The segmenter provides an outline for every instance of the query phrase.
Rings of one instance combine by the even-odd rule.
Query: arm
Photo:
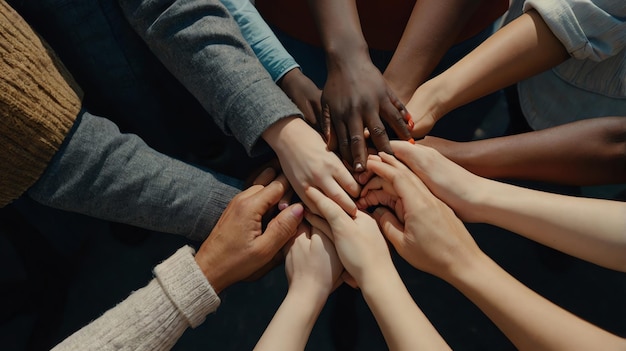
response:
[[[321,92],[310,79],[303,74],[296,62],[279,41],[250,0],[221,0],[238,24],[243,36],[249,44],[260,61],[272,78],[300,109],[309,123],[314,124],[317,116],[321,113],[320,102]]]
[[[444,203],[432,194],[421,180],[400,161],[389,155],[381,155],[381,159],[371,159],[371,168],[379,177],[376,188],[397,203],[402,203],[401,207],[395,207],[395,213],[381,207],[375,211],[375,215],[385,235],[402,256],[414,267],[438,276],[454,286],[477,305],[487,315],[520,350],[596,349],[600,344],[602,349],[611,350],[623,349],[626,345],[626,340],[609,333],[571,314],[548,301],[523,285],[510,276],[481,251],[454,212]],[[371,200],[375,199],[374,192],[365,194]],[[382,198],[384,194],[378,194],[377,198]]]
[[[316,186],[341,204],[345,211],[353,213],[357,210],[350,196],[358,195],[359,186],[337,157],[326,149],[326,145],[318,134],[300,118],[300,114],[288,97],[283,94],[262,67],[239,33],[238,28],[224,7],[216,0],[175,1],[170,6],[169,1],[119,0],[130,23],[170,71],[190,90],[226,133],[232,133],[252,156],[261,150],[256,147],[260,138],[266,141],[277,154],[285,173],[304,202],[308,204],[303,190],[310,186]]]
[[[261,134],[280,119],[290,117],[297,117],[302,114],[275,83],[260,63],[242,36],[236,23],[222,4],[217,0],[170,1],[164,0],[151,1],[141,0],[118,0],[130,24],[155,54],[182,84],[194,95],[225,133],[234,135],[252,156],[262,151]]]
[[[326,55],[328,77],[322,93],[322,107],[328,109],[342,158],[357,172],[365,171],[367,155],[366,145],[363,131],[366,126],[371,134],[371,138],[377,149],[390,152],[389,141],[383,120],[394,130],[399,137],[406,140],[410,138],[403,115],[404,107],[389,88],[381,74],[371,61],[366,42],[361,30],[356,4],[354,0],[324,0],[322,1],[309,1]],[[325,125],[325,119],[320,117],[325,136],[330,127]]]
[[[135,135],[121,133],[115,124],[106,119],[83,113],[77,120],[74,127],[42,176],[27,192],[30,197],[43,204],[52,207],[113,221],[126,223],[157,231],[179,234],[198,241],[204,239],[232,198],[239,192],[242,185],[240,181],[195,167],[156,152]]]
[[[278,82],[286,73],[299,66],[292,56],[286,50],[261,16],[250,0],[220,0],[222,4],[226,7],[237,23],[243,36],[274,81]]]
[[[600,117],[570,123],[537,131],[470,142],[456,142],[428,136],[417,143],[433,147],[446,157],[475,174],[489,178],[503,178],[536,180],[577,185],[589,185],[626,182],[626,117]]]
[[[268,225],[263,233],[260,220],[265,213],[278,202],[287,187],[286,179],[281,176],[271,182],[274,172],[265,171],[257,179],[257,183],[234,198],[207,239],[193,258],[193,249],[185,247],[154,269],[155,278],[145,287],[132,294],[125,300],[85,327],[75,333],[54,348],[54,350],[118,350],[120,345],[132,349],[170,350],[188,327],[196,327],[202,323],[207,315],[216,310],[220,302],[218,295],[223,289],[251,275],[271,261],[284,244],[293,236],[303,217],[303,208],[301,204],[295,204],[280,212]]]
[[[421,137],[431,129],[434,123],[450,111],[471,101],[553,67],[570,57],[566,49],[536,11],[529,11],[498,31],[465,57],[440,75],[423,84],[416,90],[406,107],[416,123],[412,132],[413,136]]]
[[[273,318],[255,347],[255,350],[284,350],[288,351],[299,350],[304,350],[311,331],[329,295],[340,280],[340,275],[343,269],[332,243],[326,236],[316,228],[311,228],[307,225],[303,225],[299,229],[298,233],[288,249],[285,261],[285,268],[289,282],[289,288],[286,296]]]
[[[442,156],[435,150],[421,146],[408,146],[399,144],[393,144],[397,157],[407,164],[415,173],[419,175],[435,195],[447,203],[463,218],[469,221],[489,223],[512,231],[530,239],[577,257],[611,269],[626,271],[626,203],[614,201],[565,196],[523,188],[482,178],[472,174]]]
[[[384,336],[390,350],[450,350],[449,346],[415,303],[405,287],[392,262],[388,247],[373,218],[360,210],[353,219],[347,215],[334,203],[321,195],[317,190],[311,189],[308,193],[320,210],[324,219],[307,213],[307,220],[325,232],[333,241],[340,259],[345,268],[356,281]]]
[[[418,86],[422,84],[432,72],[448,49],[455,43],[456,39],[481,3],[481,1],[463,0],[448,0],[444,1],[432,0],[420,0],[415,2],[411,15],[398,45],[389,64],[383,74],[390,87],[404,103],[408,102]]]

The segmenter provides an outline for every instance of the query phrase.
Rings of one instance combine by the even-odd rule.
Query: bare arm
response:
[[[349,217],[336,204],[324,197],[314,188],[308,192],[310,198],[314,201],[325,219],[307,214],[307,219],[322,230],[333,240],[339,257],[345,268],[356,281],[382,332],[390,350],[447,350],[451,349],[410,296],[393,264],[387,245],[374,219],[366,213],[359,211],[354,218]]]
[[[434,148],[445,156],[475,174],[490,178],[526,179],[574,185],[589,185],[615,183],[626,183],[626,117],[602,117],[574,122],[547,129],[514,135],[469,142],[455,142],[433,137],[427,137],[417,142]]]
[[[467,221],[488,223],[510,230],[530,239],[577,257],[611,269],[626,271],[626,203],[614,201],[565,196],[523,188],[482,178],[471,173],[450,161],[434,150],[420,145],[404,145],[405,143],[393,143],[396,156],[408,165],[424,182],[435,195],[453,209],[457,215]]]
[[[538,13],[531,10],[498,31],[473,51],[453,66],[438,76],[420,86],[413,95],[407,107],[414,120],[415,124],[412,134],[419,137],[425,135],[437,120],[453,109],[497,90],[544,71],[566,60],[569,56],[565,48],[554,35]]]
[[[340,275],[343,270],[335,249],[329,238],[316,228],[311,228],[307,225],[301,225],[295,238],[289,246],[285,261],[285,268],[289,282],[289,289],[285,298],[255,347],[256,351],[267,350],[275,351],[282,350],[289,351],[304,350],[313,327],[329,295],[337,284],[341,282]]]
[[[417,0],[397,48],[384,74],[389,85],[403,103],[407,103],[419,85],[425,81],[439,62],[445,53],[454,43],[459,34],[482,1],[462,0]]]
[[[369,190],[381,191],[396,204],[401,202],[403,206],[395,206],[395,213],[381,208],[374,213],[385,235],[402,256],[413,266],[440,277],[454,286],[477,305],[487,315],[520,350],[584,350],[588,349],[621,350],[626,346],[626,341],[595,326],[571,314],[538,295],[513,278],[482,252],[464,226],[451,209],[431,192],[419,178],[401,162],[389,155],[382,155],[380,160],[370,160],[371,168],[380,178],[372,180],[379,185]],[[368,193],[369,200],[385,198],[380,192],[376,195]],[[427,165],[436,167],[430,158]],[[410,146],[417,149],[421,146]]]

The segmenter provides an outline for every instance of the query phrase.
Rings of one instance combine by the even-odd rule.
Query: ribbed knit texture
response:
[[[32,185],[40,176],[68,133],[81,107],[81,91],[50,48],[34,32],[21,16],[14,11],[4,0],[0,0],[0,196],[0,207],[4,206],[18,197]]]
[[[156,277],[146,286],[133,293],[122,302],[54,347],[51,351],[163,351],[170,350],[189,326],[195,327],[202,323],[207,315],[218,308],[220,300],[195,261],[193,248],[184,246],[154,269]]]

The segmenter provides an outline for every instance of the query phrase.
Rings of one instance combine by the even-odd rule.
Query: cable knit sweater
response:
[[[171,349],[189,326],[196,327],[204,321],[206,316],[218,308],[220,300],[194,260],[193,256],[194,250],[186,245],[154,269],[155,278],[145,287],[131,294],[127,299],[72,335],[55,347],[53,351],[78,350],[82,351],[95,350],[99,351],[114,350],[143,350],[158,351]]]

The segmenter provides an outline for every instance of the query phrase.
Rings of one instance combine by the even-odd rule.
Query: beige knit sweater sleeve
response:
[[[70,130],[81,107],[81,92],[67,71],[50,48],[40,39],[20,15],[13,10],[4,0],[0,0],[0,196],[0,207],[4,206],[18,197],[38,179]]]
[[[208,314],[216,310],[220,303],[220,299],[202,273],[193,256],[194,250],[186,245],[154,269],[155,277],[147,286],[133,293],[125,300],[88,325],[79,330],[54,348],[53,351],[78,350],[82,351],[95,350],[101,351],[112,350],[146,350],[155,351],[171,349],[187,328],[199,326]]]

